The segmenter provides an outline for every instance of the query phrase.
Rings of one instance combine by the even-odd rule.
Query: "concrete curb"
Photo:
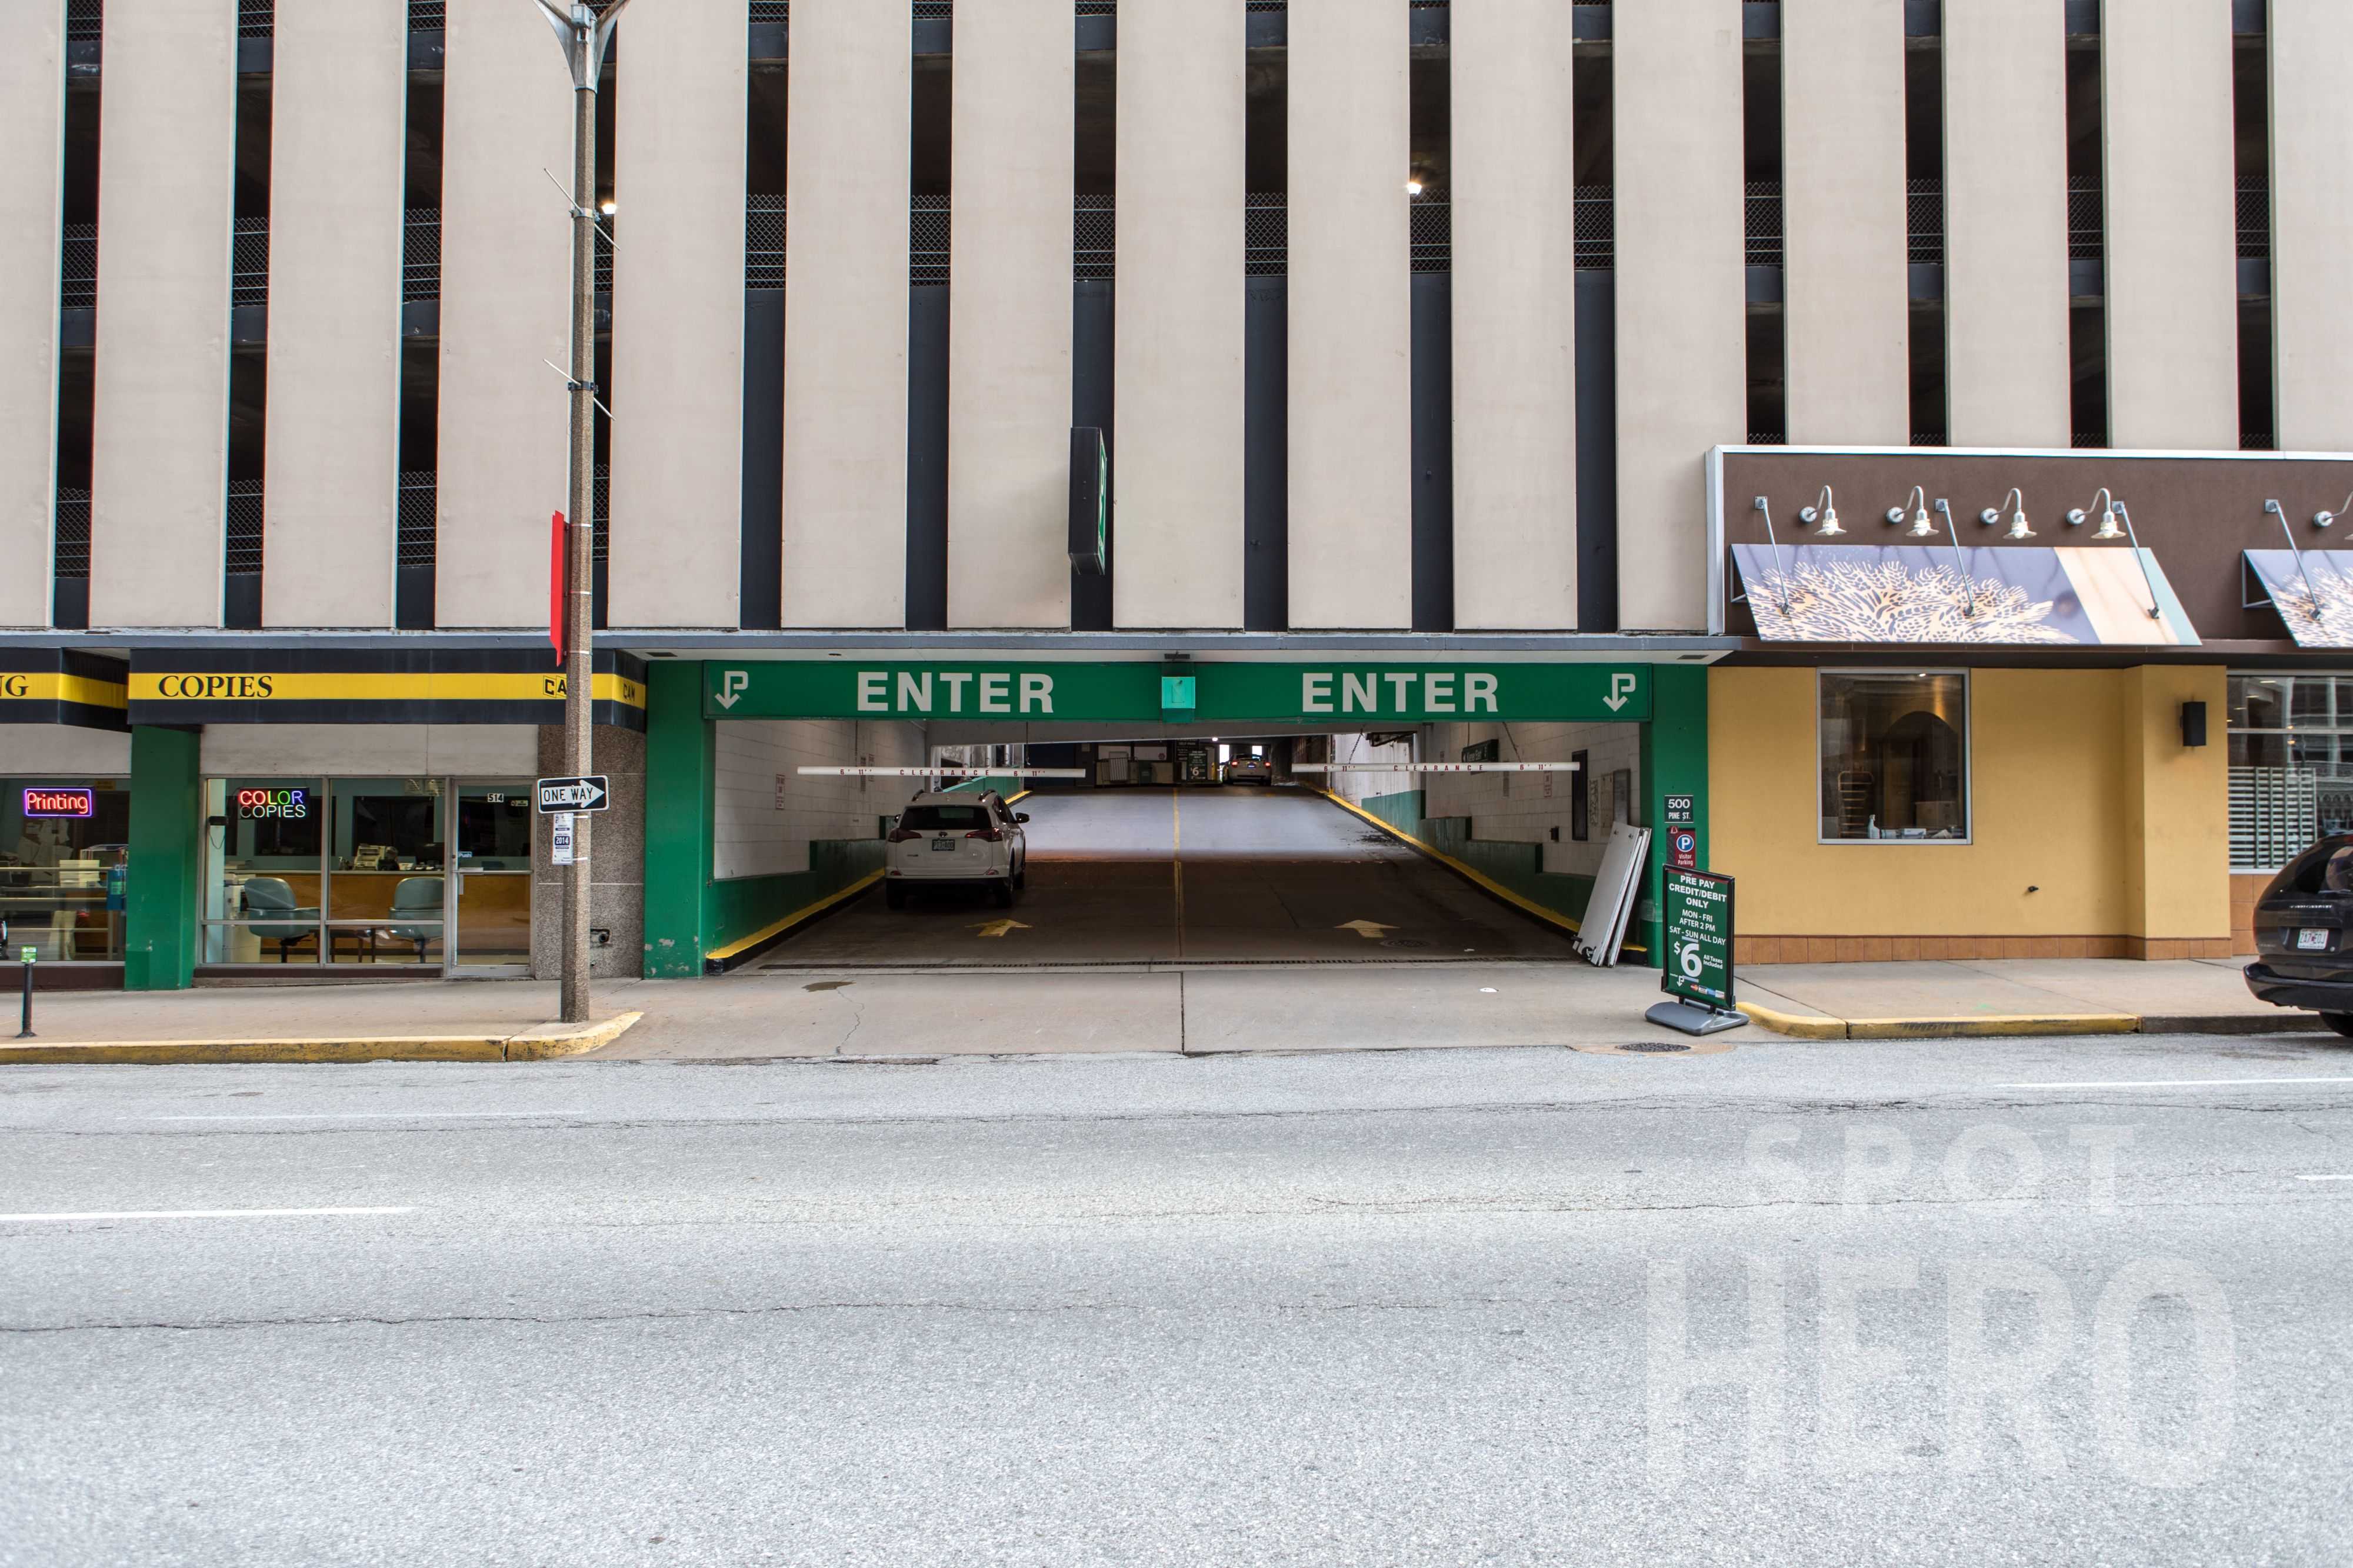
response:
[[[1969,1037],[2200,1034],[2244,1034],[2306,1032],[2324,1027],[2314,1016],[2283,1010],[2279,1015],[2147,1016],[2101,1013],[1853,1019],[1790,1014],[1751,1002],[1742,1002],[1739,1009],[1765,1029],[1794,1038],[1870,1040]]]
[[[586,1026],[543,1024],[511,1036],[434,1036],[386,1038],[179,1040],[45,1045],[0,1042],[0,1065],[192,1065],[252,1063],[357,1063],[375,1061],[444,1061],[485,1062],[548,1060],[580,1055],[613,1043],[643,1016],[633,1010]]]

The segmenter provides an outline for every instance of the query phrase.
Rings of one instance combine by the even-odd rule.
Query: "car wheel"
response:
[[[2337,1013],[2323,1013],[2318,1016],[2326,1026],[2339,1036],[2353,1037],[2353,1014]]]
[[[886,882],[885,887],[886,907],[891,910],[903,910],[906,906],[908,890],[902,883]]]
[[[1027,871],[1025,860],[1015,874],[1013,885],[1017,891],[1026,891],[1026,884]]]
[[[1015,901],[1015,889],[1010,878],[1004,880],[993,883],[991,887],[991,898],[996,906],[1001,908],[1011,908]]]

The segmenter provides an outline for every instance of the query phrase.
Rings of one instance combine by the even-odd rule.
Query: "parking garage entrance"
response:
[[[1181,963],[1577,962],[1573,942],[1613,826],[1688,825],[1705,856],[1705,668],[1591,659],[1100,660],[1016,655],[954,662],[874,657],[656,665],[649,726],[649,801],[706,800],[699,841],[649,826],[648,974],[755,966],[1036,967]],[[892,822],[914,793],[944,787],[998,790],[1025,816],[1027,884],[1009,910],[971,889],[917,890],[893,910],[881,894]],[[1643,926],[1664,843],[1641,878],[1624,962],[1645,963],[1656,945]],[[763,832],[779,853],[756,859]]]

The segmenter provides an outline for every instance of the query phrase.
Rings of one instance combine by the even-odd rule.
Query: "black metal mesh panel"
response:
[[[274,0],[238,0],[239,36],[245,37],[271,37],[274,32]]]
[[[2071,260],[2099,260],[2104,258],[2104,191],[2097,177],[2071,179],[2069,196],[2069,235]]]
[[[242,218],[236,220],[232,256],[232,306],[239,307],[264,305],[268,302],[269,260],[269,221],[265,218]]]
[[[96,298],[97,226],[94,223],[65,226],[62,251],[62,309],[87,309],[94,306]]]
[[[406,211],[404,226],[403,300],[406,301],[438,300],[440,285],[440,215],[438,209],[418,208]]]
[[[2238,178],[2236,200],[2237,255],[2242,258],[2268,259],[2272,253],[2272,228],[2269,183],[2266,176],[2255,175]]]
[[[592,560],[598,564],[608,561],[610,524],[609,498],[609,467],[605,464],[596,464],[593,470],[592,497]]]
[[[775,24],[785,24],[788,22],[788,0],[751,0],[749,21],[754,25]]]
[[[1249,276],[1275,276],[1287,274],[1287,198],[1283,194],[1254,193],[1246,196],[1245,270]]]
[[[1427,191],[1412,198],[1409,206],[1409,246],[1410,269],[1417,273],[1443,273],[1451,270],[1451,205],[1444,192]]]
[[[759,195],[747,197],[745,218],[745,286],[752,289],[781,289],[786,286],[787,249],[787,209],[786,196]]]
[[[411,31],[446,31],[446,0],[409,0],[408,23]]]
[[[910,238],[911,282],[920,285],[944,285],[950,281],[952,234],[951,197],[937,195],[918,195],[912,198]]]
[[[229,480],[227,492],[225,567],[229,574],[259,574],[263,568],[263,538],[265,506],[263,481],[257,479]]]
[[[1614,196],[1612,187],[1606,185],[1576,187],[1574,200],[1576,265],[1579,270],[1610,270],[1614,266]]]
[[[102,37],[102,0],[69,0],[67,17],[67,36],[69,41],[83,42],[96,42]]]
[[[438,474],[432,470],[401,472],[397,485],[397,564],[402,567],[427,567],[436,564],[436,544]]]
[[[1108,279],[1115,277],[1116,229],[1115,196],[1100,195],[1082,195],[1075,199],[1073,234],[1073,275],[1078,279]]]
[[[1745,223],[1747,266],[1779,266],[1783,264],[1784,208],[1782,186],[1779,182],[1748,182],[1746,187]]]
[[[66,579],[87,579],[90,574],[91,500],[90,489],[60,486],[56,492],[55,524],[55,577]]]
[[[1914,264],[1942,264],[1946,258],[1946,218],[1943,183],[1940,179],[1913,179],[1907,182],[1909,258]]]
[[[1076,16],[1115,16],[1117,8],[1117,0],[1076,0]]]

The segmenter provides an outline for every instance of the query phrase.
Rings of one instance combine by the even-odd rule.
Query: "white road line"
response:
[[[168,1114],[150,1115],[146,1120],[182,1121],[396,1119],[401,1120],[442,1120],[494,1118],[555,1118],[587,1113],[575,1110],[553,1110],[444,1111],[422,1110],[396,1112],[350,1112]]]
[[[413,1206],[262,1208],[249,1209],[199,1209],[178,1211],[102,1211],[0,1214],[0,1224],[21,1223],[65,1223],[85,1221],[156,1220],[391,1215],[416,1212]]]
[[[2339,1084],[2353,1088],[2353,1074],[2325,1077],[2305,1077],[2232,1079],[2173,1080],[2126,1080],[2105,1081],[2008,1083],[1983,1086],[1993,1089],[2022,1090],[2138,1089],[2192,1089],[2310,1084]]]
[[[2298,1176],[2299,1180],[2316,1183],[2353,1181],[2353,1174],[2304,1174]]]

